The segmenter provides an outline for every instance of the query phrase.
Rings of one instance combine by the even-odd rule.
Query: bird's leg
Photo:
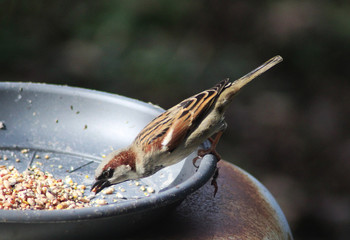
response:
[[[198,150],[198,156],[193,159],[193,164],[196,168],[200,167],[196,165],[196,161],[201,158],[205,156],[207,154],[213,154],[217,159],[217,161],[219,161],[221,160],[221,156],[217,153],[216,148],[217,145],[223,133],[223,131],[219,131],[216,135],[214,139],[212,138],[207,139],[211,142],[211,146],[207,149],[202,149]]]
[[[217,145],[224,131],[219,131],[216,135],[214,139],[212,138],[207,139],[211,142],[211,144],[210,148],[206,149],[202,149],[198,150],[198,155],[197,157],[193,159],[193,164],[196,168],[200,167],[195,164],[197,160],[207,154],[212,154],[216,157],[217,161],[220,161],[221,160],[221,156],[217,153],[216,148]],[[214,187],[214,197],[215,197],[218,190],[218,187],[216,179],[218,178],[219,172],[219,168],[216,167],[211,183]]]
[[[215,197],[218,190],[218,187],[216,179],[218,178],[219,174],[219,168],[217,167],[215,171],[212,179],[211,184],[212,185],[214,186],[214,197]]]

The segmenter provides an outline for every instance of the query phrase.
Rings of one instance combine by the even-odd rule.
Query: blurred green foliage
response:
[[[349,139],[350,91],[349,76],[350,36],[350,1],[311,0],[303,1],[251,1],[235,0],[173,1],[169,0],[155,1],[78,0],[74,1],[26,1],[0,1],[0,81],[26,81],[65,84],[112,92],[155,103],[166,109],[186,97],[210,87],[220,80],[227,77],[234,79],[241,76],[272,56],[279,54],[285,58],[284,62],[264,75],[244,90],[236,99],[227,115],[228,129],[220,143],[219,150],[224,158],[246,169],[261,180],[274,194],[288,218],[296,239],[347,239],[350,235],[350,195],[350,143]]]

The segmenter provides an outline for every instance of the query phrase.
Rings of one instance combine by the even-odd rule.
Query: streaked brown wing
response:
[[[182,142],[189,132],[190,132],[198,125],[197,123],[203,120],[207,113],[213,105],[214,102],[224,89],[231,85],[228,79],[225,79],[212,88],[204,91],[191,97],[186,99],[157,117],[144,128],[135,139],[136,144],[141,144],[145,152],[151,151],[152,148],[155,149],[172,152]]]

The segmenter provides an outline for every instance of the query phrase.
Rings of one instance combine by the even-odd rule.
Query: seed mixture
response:
[[[13,209],[21,210],[28,209],[40,210],[71,209],[81,208],[90,206],[90,200],[83,195],[86,188],[85,185],[78,185],[70,180],[68,183],[64,183],[61,179],[55,179],[51,174],[42,171],[36,167],[32,167],[20,174],[14,166],[0,166],[0,209],[4,209],[8,210]]]
[[[28,168],[22,174],[13,166],[0,165],[0,209],[9,210],[48,210],[71,209],[76,209],[86,207],[97,207],[129,199],[138,199],[142,196],[137,196],[125,197],[123,193],[126,193],[126,189],[120,186],[116,187],[112,186],[103,190],[97,199],[93,199],[98,196],[93,195],[85,196],[84,193],[87,187],[83,184],[79,185],[72,180],[70,176],[60,179],[55,179],[52,174],[39,169],[44,164],[36,160],[35,164]],[[133,181],[128,184],[132,188],[134,184],[137,190],[147,197],[156,192],[152,187],[144,186],[138,181]],[[9,163],[9,159],[13,160],[17,163],[22,163],[21,158],[11,153],[9,158],[8,155],[0,155],[0,161],[5,161]],[[47,160],[52,159],[48,153],[42,156],[35,154],[33,158]],[[26,157],[30,149],[22,149],[20,153]],[[62,169],[63,165],[58,165],[57,168]],[[89,179],[89,175],[84,175],[85,179]],[[50,166],[55,167],[52,163]]]

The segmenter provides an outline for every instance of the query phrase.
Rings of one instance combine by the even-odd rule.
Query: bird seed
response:
[[[13,166],[5,167],[7,166],[0,166],[0,209],[11,210],[23,210],[27,209],[38,210],[73,209],[81,208],[90,206],[90,201],[87,197],[83,196],[85,186],[74,183],[68,186],[64,184],[61,179],[55,179],[51,173],[41,171],[38,167],[32,167],[21,173]]]

